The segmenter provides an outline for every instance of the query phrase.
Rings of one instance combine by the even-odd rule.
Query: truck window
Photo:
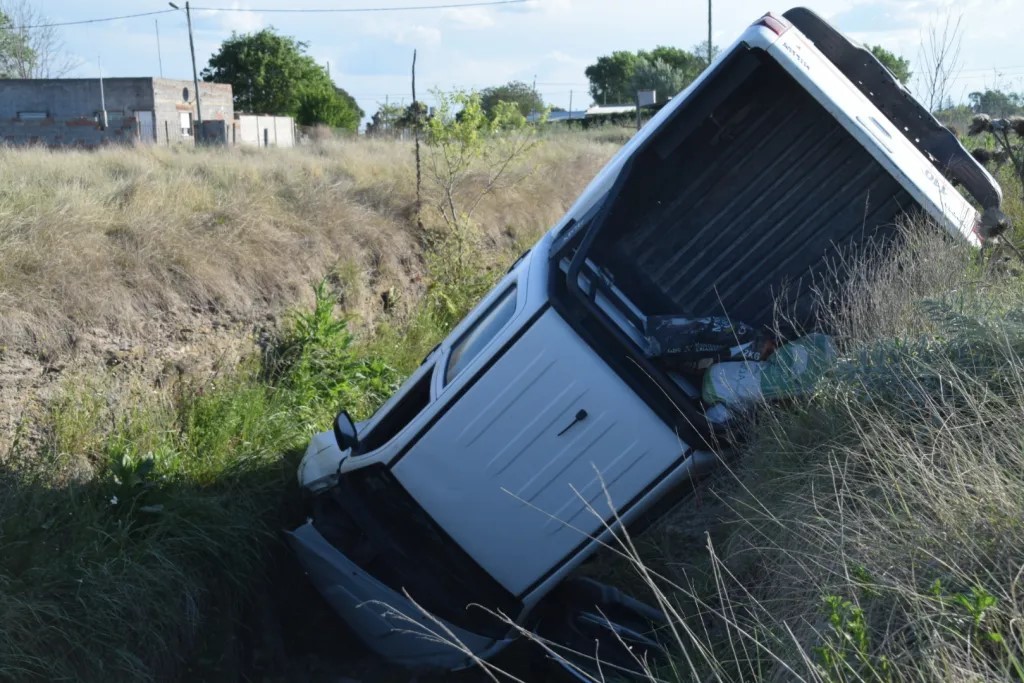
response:
[[[445,376],[445,386],[449,383],[468,365],[511,319],[516,309],[516,300],[517,288],[513,285],[500,297],[452,347],[448,361]]]
[[[433,372],[428,370],[422,373],[412,386],[400,388],[397,401],[385,403],[379,410],[385,412],[368,433],[360,435],[359,450],[363,453],[369,453],[379,448],[388,442],[425,408],[430,402],[430,388]]]

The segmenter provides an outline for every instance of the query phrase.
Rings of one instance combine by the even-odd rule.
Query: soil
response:
[[[118,333],[97,327],[75,332],[70,350],[58,356],[40,355],[32,348],[0,348],[0,463],[4,460],[16,438],[33,440],[40,435],[33,433],[31,418],[45,408],[65,384],[79,377],[117,376],[131,379],[158,390],[184,379],[203,379],[234,366],[269,338],[270,331],[277,326],[277,315],[268,310],[254,310],[243,313],[194,308],[169,312],[160,318],[147,321],[144,332],[137,334]]]

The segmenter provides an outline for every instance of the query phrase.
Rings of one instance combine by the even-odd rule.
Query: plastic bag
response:
[[[769,400],[795,396],[808,392],[824,374],[836,359],[836,350],[829,335],[813,333],[779,347],[769,360],[760,362],[744,361],[719,363],[711,366],[704,375],[702,397],[707,404],[722,403],[730,407],[740,407],[761,400]]]

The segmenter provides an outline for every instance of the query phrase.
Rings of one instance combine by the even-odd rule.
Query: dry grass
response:
[[[411,226],[414,186],[411,146],[395,141],[351,141],[290,150],[225,150],[111,149],[93,152],[0,149],[0,333],[0,344],[50,354],[72,348],[80,331],[96,326],[127,334],[144,334],[149,320],[192,306],[245,313],[259,307],[280,310],[308,298],[309,281],[332,271],[347,290],[346,307],[370,323],[381,308],[380,291],[417,291],[424,274],[420,237]],[[616,147],[577,137],[547,141],[528,160],[535,172],[511,192],[482,206],[478,215],[490,247],[504,249],[515,240],[530,239],[555,221]]]
[[[1023,283],[1017,278],[982,269],[976,254],[941,237],[934,228],[911,234],[905,249],[860,269],[835,320],[842,360],[811,397],[785,405],[765,406],[753,419],[741,454],[703,496],[712,512],[685,507],[653,533],[657,545],[623,540],[619,550],[635,573],[634,586],[648,588],[672,618],[671,642],[677,656],[671,668],[651,673],[650,680],[875,682],[906,681],[1024,681],[1024,328]],[[674,532],[695,518],[704,525],[704,543]]]

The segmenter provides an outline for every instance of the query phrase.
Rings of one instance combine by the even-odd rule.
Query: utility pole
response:
[[[707,52],[708,57],[707,59],[709,67],[713,59],[712,45],[712,4],[713,0],[708,0],[708,33]]]
[[[162,54],[160,42],[159,28],[158,24],[158,20],[154,20],[155,25],[156,39],[158,51],[158,56],[159,70],[160,76],[162,79],[164,75],[162,68]]]
[[[202,118],[198,76],[195,57],[193,35],[190,14],[190,4],[186,0],[185,7],[189,37],[189,41],[194,80],[197,120],[195,131],[195,144],[198,145],[202,132]],[[180,9],[180,7],[173,2],[168,3],[173,9]]]
[[[105,98],[103,80],[101,56],[98,56],[99,83],[101,102],[101,108],[100,121],[101,129],[104,130],[108,127],[107,112],[105,108]]]

